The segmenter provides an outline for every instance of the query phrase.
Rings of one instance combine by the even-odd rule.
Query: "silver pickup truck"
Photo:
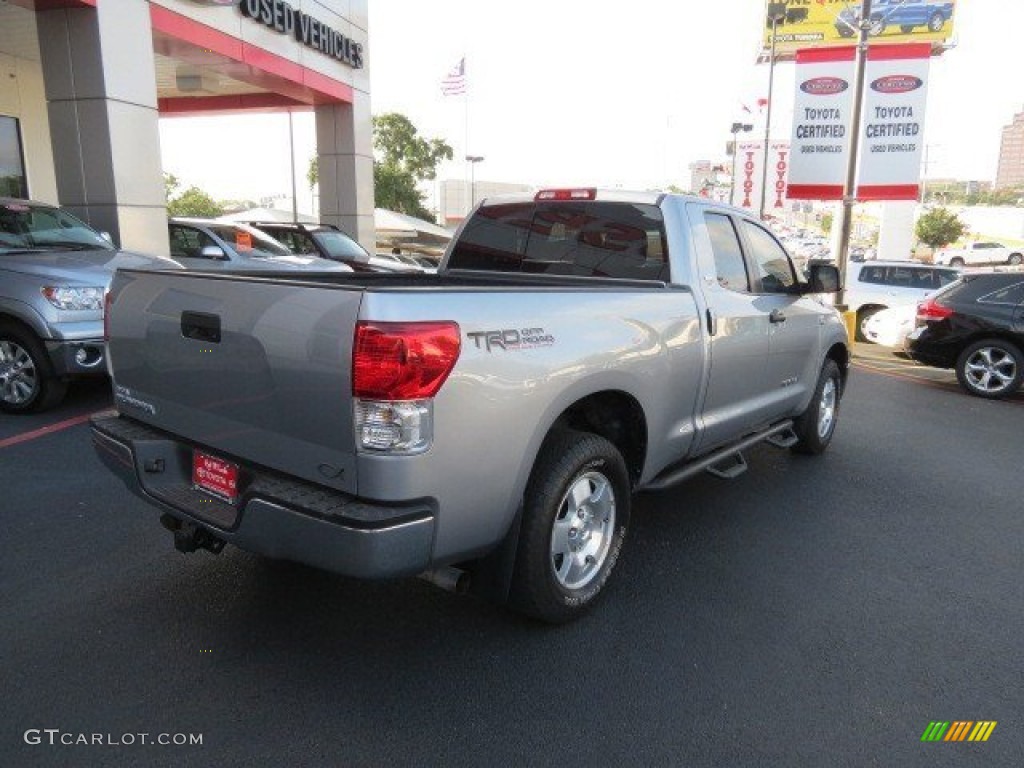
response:
[[[19,199],[0,197],[0,411],[15,413],[39,412],[55,405],[64,397],[70,379],[106,374],[103,335],[103,298],[117,267],[181,269],[180,265],[167,259],[118,251],[108,240],[65,211],[49,205]]]
[[[119,271],[112,286],[108,342],[118,414],[93,420],[93,441],[100,457],[133,491],[158,508],[180,551],[219,550],[228,542],[270,558],[298,561],[364,579],[422,575],[444,586],[473,588],[543,621],[567,621],[588,607],[606,584],[624,543],[634,491],[666,488],[704,470],[731,478],[746,468],[741,451],[762,440],[811,455],[825,450],[833,436],[849,363],[847,336],[839,315],[816,295],[839,290],[835,266],[814,266],[805,282],[770,231],[741,211],[688,196],[573,189],[483,202],[457,233],[436,275],[229,275]]]

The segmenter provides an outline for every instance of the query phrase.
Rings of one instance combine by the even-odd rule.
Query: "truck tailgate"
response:
[[[198,273],[119,272],[114,281],[109,318],[109,356],[114,376],[115,404],[121,413],[178,436],[227,459],[243,455],[247,461],[351,493],[356,493],[351,377],[353,333],[362,296],[361,288],[269,278],[239,280]]]

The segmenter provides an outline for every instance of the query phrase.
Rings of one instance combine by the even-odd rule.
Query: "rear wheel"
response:
[[[972,344],[961,353],[956,362],[956,373],[959,383],[969,394],[990,399],[998,399],[1011,394],[1019,388],[1024,377],[1024,354],[1014,345],[1001,339],[985,339]]]
[[[965,263],[964,259],[960,257],[954,257],[949,262],[950,266],[955,267],[964,267]]]
[[[860,309],[857,313],[856,340],[860,342],[864,342],[871,343],[866,334],[866,327],[869,320],[885,307],[868,307]]]
[[[630,487],[626,465],[619,451],[607,440],[594,434],[572,431],[559,431],[548,438],[538,457],[525,494],[519,544],[510,595],[510,606],[526,614],[551,623],[562,623],[578,617],[590,606],[604,587],[617,561],[626,533],[630,509]]]
[[[842,393],[842,379],[838,365],[831,359],[825,359],[813,397],[807,409],[794,420],[794,431],[799,441],[793,448],[793,452],[815,455],[823,453],[828,447],[835,432]]]
[[[1018,253],[1014,253],[1009,256],[1007,263],[1012,266],[1018,266],[1022,264],[1022,254]]]
[[[928,26],[929,31],[934,32],[940,31],[944,25],[945,19],[941,13],[934,13],[930,18],[927,26]]]
[[[40,411],[53,407],[62,400],[66,392],[67,384],[56,377],[49,359],[42,344],[31,332],[10,324],[0,325],[0,411],[11,413],[23,413]]]

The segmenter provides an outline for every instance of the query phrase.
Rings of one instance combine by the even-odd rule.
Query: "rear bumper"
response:
[[[304,563],[345,575],[363,578],[388,578],[419,574],[429,567],[436,515],[435,505],[428,500],[399,504],[378,504],[242,464],[241,496],[235,504],[222,501],[192,487],[191,470],[193,447],[166,434],[119,416],[103,416],[92,419],[92,439],[99,458],[135,494],[178,519],[204,527],[215,536],[246,550],[267,556]]]
[[[964,344],[960,340],[947,338],[938,340],[926,325],[915,329],[905,338],[904,349],[908,356],[921,363],[930,366],[940,368],[953,368]]]

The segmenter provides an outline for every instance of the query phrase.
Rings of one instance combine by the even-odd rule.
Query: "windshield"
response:
[[[317,242],[333,259],[352,260],[363,262],[369,262],[369,255],[360,245],[343,233],[329,230],[311,231],[312,236]]]
[[[9,202],[0,204],[0,253],[38,249],[91,250],[95,249],[114,250],[111,244],[78,219],[56,208]]]
[[[294,255],[288,248],[278,241],[254,228],[235,225],[208,225],[208,229],[218,236],[242,256],[257,258],[266,258],[288,256]]]

